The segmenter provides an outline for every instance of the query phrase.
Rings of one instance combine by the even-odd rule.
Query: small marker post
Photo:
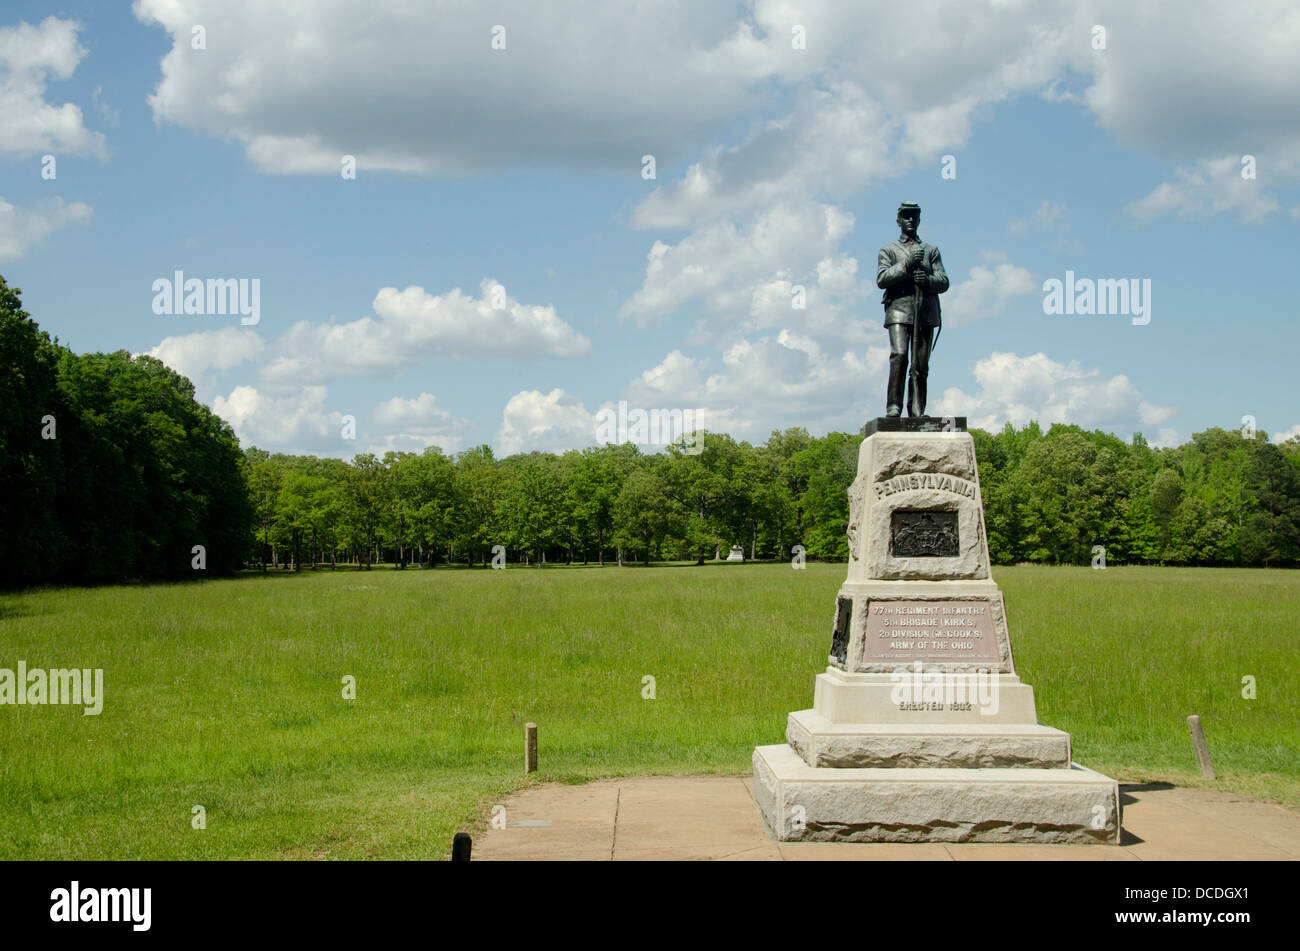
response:
[[[536,723],[528,722],[525,727],[525,773],[537,772],[538,764],[537,729]]]
[[[1207,744],[1204,735],[1199,715],[1191,715],[1187,718],[1189,731],[1193,742],[1198,763],[1200,774],[1203,778],[1212,779],[1216,778]]]
[[[471,861],[472,840],[471,836],[467,833],[459,832],[454,835],[451,861],[456,862],[467,862]]]

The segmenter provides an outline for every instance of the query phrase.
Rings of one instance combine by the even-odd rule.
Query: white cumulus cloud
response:
[[[61,198],[55,197],[41,200],[26,208],[13,205],[0,196],[0,260],[14,260],[22,257],[34,246],[53,233],[72,223],[88,221],[93,213],[90,206],[80,202],[67,203]]]
[[[801,425],[813,430],[860,429],[868,406],[880,393],[888,363],[888,347],[872,345],[863,352],[849,349],[827,349],[810,337],[784,329],[776,335],[738,341],[721,353],[720,366],[711,372],[714,363],[671,351],[662,362],[630,382],[625,390],[629,403],[645,408],[688,409],[701,411],[707,429],[732,433],[735,437],[763,441],[771,430]]]
[[[1288,429],[1274,434],[1271,438],[1272,443],[1280,444],[1292,439],[1300,438],[1300,422]]]
[[[790,287],[795,283],[824,276],[838,290],[850,285],[858,266],[837,253],[838,242],[853,230],[854,216],[834,206],[807,202],[776,205],[739,224],[728,221],[713,223],[687,236],[675,246],[656,240],[648,255],[646,276],[641,289],[620,307],[619,319],[632,319],[642,326],[660,323],[686,304],[698,301],[706,310],[723,317],[729,327],[737,314],[761,314],[772,302],[788,315],[791,309]],[[761,320],[749,326],[766,325]]]
[[[226,370],[250,360],[262,353],[264,342],[255,330],[236,327],[223,328],[167,337],[147,352],[160,360],[172,369],[191,380],[201,398],[210,385],[205,376],[209,370]]]
[[[173,45],[162,61],[162,76],[149,101],[156,119],[242,142],[250,159],[266,172],[339,174],[341,155],[356,155],[359,169],[461,173],[523,165],[558,164],[639,170],[641,155],[652,149],[663,163],[753,100],[752,73],[762,62],[745,63],[745,49],[728,43],[739,27],[733,9],[683,0],[664,0],[651,8],[569,2],[540,5],[526,0],[504,0],[487,9],[463,0],[369,0],[362,16],[355,3],[333,0],[284,5],[252,0],[135,0],[136,17],[167,30]],[[191,49],[193,25],[207,25],[206,50]],[[495,26],[504,26],[504,49],[493,49]]]
[[[1162,183],[1145,196],[1129,205],[1128,209],[1136,218],[1149,219],[1171,214],[1190,219],[1207,217],[1221,213],[1235,213],[1245,220],[1255,222],[1262,221],[1280,208],[1277,198],[1255,178],[1243,178],[1241,156],[1228,156],[1224,158],[1197,162],[1192,168],[1177,168],[1174,180]]]
[[[1012,352],[996,352],[976,362],[972,372],[980,389],[970,395],[955,387],[946,389],[931,411],[936,415],[966,415],[971,426],[998,431],[1007,421],[1019,427],[1036,420],[1045,427],[1056,422],[1121,433],[1147,430],[1171,416],[1175,408],[1152,405],[1126,375],[1105,376],[1099,368],[1085,369],[1078,361],[1058,362],[1041,352],[1024,357]]]
[[[465,296],[458,288],[441,295],[430,294],[419,286],[382,288],[371,303],[376,316],[339,324],[302,321],[295,324],[274,344],[269,360],[261,371],[262,380],[269,385],[321,384],[344,377],[388,375],[435,355],[456,359],[505,359],[523,362],[544,358],[583,358],[591,353],[590,341],[559,317],[552,306],[526,305],[510,297],[500,283],[488,278],[481,283],[482,297]]]
[[[277,452],[308,453],[339,457],[351,455],[358,450],[354,441],[342,439],[343,412],[326,408],[328,394],[325,386],[306,386],[291,392],[267,394],[250,385],[238,385],[226,396],[216,395],[212,405],[213,412],[227,421],[245,447],[254,445]]]
[[[0,156],[22,156],[46,153],[85,155],[107,158],[103,135],[85,128],[81,109],[73,103],[53,104],[46,101],[46,86],[50,79],[69,80],[87,52],[78,41],[79,22],[50,16],[37,25],[21,22],[13,26],[0,27]]]
[[[1003,261],[990,268],[980,265],[970,268],[966,279],[957,283],[950,274],[950,290],[941,297],[942,317],[945,326],[957,326],[975,319],[1000,314],[1013,298],[1038,292],[1038,286],[1027,269]]]
[[[556,387],[548,393],[532,390],[521,391],[510,397],[503,411],[503,422],[497,437],[497,447],[501,455],[532,451],[559,451],[593,445],[595,441],[596,423],[594,416],[588,412],[580,398]]]
[[[461,449],[472,426],[469,422],[440,407],[436,396],[427,392],[422,392],[415,398],[394,397],[377,405],[370,418],[383,432],[383,444],[372,447],[371,451],[381,456],[387,450],[420,451],[431,446],[437,446],[447,453],[453,453]]]

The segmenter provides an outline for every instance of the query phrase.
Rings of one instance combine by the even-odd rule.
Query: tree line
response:
[[[797,544],[812,559],[846,560],[847,490],[855,475],[860,435],[833,433],[815,439],[802,429],[788,429],[755,446],[720,433],[697,434],[692,452],[684,442],[652,455],[612,444],[556,454],[536,452],[497,459],[486,444],[450,457],[439,450],[357,455],[352,462],[246,451],[250,490],[258,521],[253,560],[264,566],[290,567],[391,562],[394,566],[487,565],[497,545],[511,564],[638,562],[717,559],[739,544],[750,559],[788,559]],[[1090,564],[1102,546],[1107,564],[1290,566],[1300,563],[1300,439],[1276,446],[1263,434],[1210,429],[1178,448],[1153,448],[1138,434],[1131,442],[1072,425],[1030,426],[993,433],[974,430],[991,557],[995,563]]]
[[[87,583],[188,576],[201,564],[209,573],[230,573],[241,565],[250,534],[251,514],[240,446],[230,426],[194,399],[193,384],[155,358],[126,352],[77,354],[50,338],[22,308],[20,292],[0,277],[0,494],[4,507],[0,528],[0,587],[53,583]]]
[[[846,560],[847,489],[854,477],[861,434],[813,436],[799,428],[774,433],[760,446],[712,432],[647,455],[630,444],[496,458],[486,444],[450,456],[434,446],[420,453],[356,454],[351,461],[240,449],[231,427],[194,399],[193,384],[152,357],[118,353],[77,355],[48,337],[22,309],[19,293],[0,280],[0,484],[7,515],[0,523],[0,584],[82,583],[191,576],[196,569],[219,575],[245,567],[266,570],[385,563],[397,566],[488,565],[495,555],[513,564],[705,562],[740,544],[747,558],[789,560],[796,545],[811,559]],[[1275,446],[1264,434],[1210,429],[1173,449],[1070,426],[1032,424],[995,433],[974,430],[991,557],[995,563],[1088,564],[1103,547],[1107,563],[1293,566],[1300,564],[1300,438]]]
[[[699,433],[693,447],[680,442],[661,453],[643,454],[632,444],[600,446],[558,454],[535,452],[497,459],[487,444],[448,457],[436,446],[419,453],[357,454],[350,463],[311,456],[272,455],[254,447],[245,452],[250,498],[257,517],[252,559],[260,566],[336,565],[339,559],[367,567],[383,560],[396,565],[489,564],[494,556],[525,564],[692,560],[701,563],[740,543],[751,557],[780,557],[802,541],[811,553],[832,556],[839,541],[833,537],[844,488],[852,477],[859,438],[836,434],[814,441],[803,430],[790,430],[757,447],[722,434]]]

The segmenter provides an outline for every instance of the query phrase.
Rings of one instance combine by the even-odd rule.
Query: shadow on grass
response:
[[[33,616],[34,612],[30,610],[25,606],[19,607],[16,603],[0,600],[0,622],[19,619],[17,618]]]
[[[641,561],[626,561],[621,566],[611,559],[602,566],[598,562],[582,563],[549,562],[543,565],[510,561],[503,570],[518,571],[572,571],[576,570],[611,571],[634,569],[654,569],[711,568],[717,570],[727,570],[744,566],[789,567],[789,562],[781,559],[759,559],[740,562],[715,561],[710,558],[702,564],[692,561],[653,561],[648,565]],[[227,577],[248,578],[296,577],[313,575],[385,573],[404,571],[419,573],[431,571],[442,572],[482,572],[492,570],[488,565],[442,564],[432,566],[409,564],[404,568],[398,568],[391,563],[377,563],[368,568],[348,563],[330,567],[327,563],[314,568],[307,566],[298,571],[271,566],[264,572],[258,567],[243,569]],[[810,564],[831,563],[809,559]]]

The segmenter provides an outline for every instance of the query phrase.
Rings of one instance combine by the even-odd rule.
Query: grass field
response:
[[[0,706],[0,858],[445,858],[454,831],[479,827],[495,798],[521,785],[523,723],[539,723],[541,772],[529,782],[657,773],[747,772],[754,745],[782,742],[787,712],[811,706],[813,676],[825,667],[833,601],[845,567],[717,564],[698,567],[303,572],[186,584],[49,590],[0,595],[0,668],[103,667],[106,699],[99,717],[70,706]],[[1016,567],[994,572],[1005,594],[1018,673],[1035,688],[1040,721],[1073,733],[1076,760],[1124,780],[1163,780],[1235,790],[1300,806],[1300,662],[1300,573],[1256,570]],[[1213,784],[1198,781],[1184,717],[1200,713],[1220,778]],[[206,809],[206,830],[191,828],[193,806]],[[356,699],[342,698],[344,675],[356,677]],[[1242,677],[1255,677],[1256,699],[1242,698]],[[646,675],[655,677],[655,700],[642,699]]]

